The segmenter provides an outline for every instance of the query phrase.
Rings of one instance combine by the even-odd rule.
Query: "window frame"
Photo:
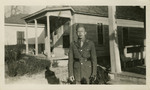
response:
[[[17,45],[20,45],[25,44],[24,39],[25,39],[25,35],[24,31],[18,31],[16,32],[17,34]],[[18,36],[19,33],[22,33],[20,35],[22,36]]]
[[[96,33],[98,46],[105,46],[105,34],[104,27],[103,23],[97,23],[97,28]],[[101,32],[103,38],[103,42],[104,43],[100,44],[99,39],[99,32],[98,34],[99,30],[98,32],[99,28],[98,30],[99,24],[102,30],[102,34]]]

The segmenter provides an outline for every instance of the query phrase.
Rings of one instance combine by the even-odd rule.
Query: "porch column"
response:
[[[73,15],[70,19],[70,36],[69,34],[70,38],[70,43],[72,43],[73,39],[73,25],[74,21],[72,20],[74,20]]]
[[[108,7],[109,17],[109,37],[110,47],[110,51],[111,65],[111,72],[114,73],[120,73],[121,71],[120,57],[119,52],[118,40],[117,31],[117,25],[115,17],[116,15],[116,7],[114,6],[110,6]]]
[[[38,20],[34,19],[35,25],[35,55],[38,55],[38,43],[37,30],[37,21]]]
[[[51,50],[50,45],[50,22],[49,15],[47,15],[47,36],[46,45],[47,43],[46,47],[47,51],[46,49],[47,53],[47,57],[50,58],[51,57],[51,53],[50,48]]]
[[[26,53],[27,55],[29,50],[28,43],[28,24],[27,23],[25,24],[26,30]]]
[[[53,48],[56,42],[54,37],[55,35],[54,34],[54,30],[52,33],[52,46]],[[52,52],[54,55],[54,48]]]

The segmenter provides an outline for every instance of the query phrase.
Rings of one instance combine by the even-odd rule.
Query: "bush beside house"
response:
[[[25,49],[25,46],[23,45],[18,45],[16,46],[5,46],[5,65],[6,65],[8,69],[6,70],[5,70],[7,75],[10,76],[14,76],[21,75],[21,76],[25,74],[31,75],[32,74],[37,73],[43,70],[45,70],[46,65],[47,66],[50,66],[50,62],[49,60],[37,59],[36,57],[23,54],[22,51],[24,47]]]

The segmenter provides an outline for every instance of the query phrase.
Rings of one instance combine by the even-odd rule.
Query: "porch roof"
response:
[[[40,10],[36,12],[26,16],[21,19],[25,19],[23,20],[27,21],[33,18],[34,17],[40,17],[45,19],[45,18],[41,16],[46,16],[44,15],[48,12],[61,11],[65,11],[70,10],[71,12],[74,11],[71,7],[47,7],[45,8]]]
[[[44,14],[48,12],[59,11],[63,11],[70,10],[72,14],[82,14],[95,16],[104,17],[108,17],[108,6],[57,6],[53,7],[47,7],[43,9],[31,14],[24,17],[22,18],[25,20],[27,20],[33,17]],[[135,6],[117,6],[117,10],[116,15],[117,13],[117,19],[124,19],[131,20],[140,21],[144,21],[144,9],[139,8],[141,7]]]

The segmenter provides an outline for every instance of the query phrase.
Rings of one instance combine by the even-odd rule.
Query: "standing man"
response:
[[[82,25],[77,25],[76,32],[77,32],[78,40],[71,43],[69,51],[69,60],[68,64],[69,72],[69,77],[70,81],[75,82],[77,84],[89,84],[90,80],[89,79],[90,77],[94,77],[96,76],[97,66],[97,61],[95,47],[94,43],[91,41],[86,39],[86,36],[85,38],[87,31],[86,33],[86,28]]]

